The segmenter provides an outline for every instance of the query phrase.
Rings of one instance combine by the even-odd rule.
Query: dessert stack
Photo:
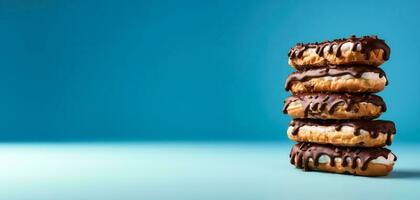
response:
[[[384,147],[391,144],[395,134],[395,126],[393,122],[384,120],[376,120],[387,108],[382,98],[374,94],[383,90],[388,83],[385,73],[380,67],[390,57],[390,48],[384,41],[375,36],[366,36],[362,37],[350,36],[352,37],[328,41],[304,44],[299,43],[289,51],[288,62],[296,71],[288,76],[285,86],[286,90],[291,92],[292,96],[288,97],[285,101],[283,112],[293,118],[288,128],[287,133],[289,139],[299,142],[292,147],[290,154],[291,163],[297,167],[306,170],[316,170],[366,176],[383,176],[389,174],[392,170],[396,157],[392,152]]]

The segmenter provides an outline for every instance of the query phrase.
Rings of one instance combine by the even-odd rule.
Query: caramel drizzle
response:
[[[296,81],[303,82],[315,78],[329,76],[338,77],[336,76],[350,75],[356,78],[361,78],[364,72],[371,72],[378,73],[380,78],[386,77],[385,72],[380,68],[363,65],[358,66],[344,67],[330,66],[302,71],[297,71],[290,74],[286,81],[285,86],[286,91],[289,91],[292,85]],[[386,85],[388,85],[388,80],[386,79]]]
[[[352,109],[354,104],[360,103],[362,102],[371,103],[378,106],[381,106],[381,111],[384,112],[386,111],[386,106],[382,98],[376,95],[362,94],[350,94],[346,93],[340,94],[327,94],[320,93],[316,94],[301,94],[288,97],[284,102],[285,104],[283,108],[283,113],[287,114],[287,109],[292,102],[300,101],[304,109],[304,118],[307,118],[309,114],[309,111],[318,111],[318,110],[322,111],[326,110],[329,114],[333,114],[337,105],[341,104],[346,105],[346,110],[348,113]]]
[[[396,133],[395,125],[392,121],[380,120],[374,120],[370,121],[362,120],[322,120],[300,119],[293,119],[290,124],[293,128],[291,135],[297,135],[300,128],[306,125],[311,126],[334,126],[336,131],[340,131],[343,126],[349,126],[355,129],[354,135],[357,136],[361,134],[359,131],[364,130],[368,132],[371,138],[377,138],[381,132],[382,133],[387,134],[386,145],[392,145],[391,135]]]
[[[312,143],[296,143],[293,147],[289,155],[291,164],[292,164],[299,168],[303,168],[305,170],[309,170],[309,160],[312,159],[315,167],[319,167],[319,158],[323,155],[329,156],[330,160],[329,165],[333,167],[336,165],[335,158],[341,158],[342,166],[345,167],[349,165],[348,158],[351,160],[351,168],[354,169],[357,167],[357,159],[360,159],[362,165],[360,169],[362,170],[366,170],[370,161],[379,157],[382,156],[388,159],[388,156],[391,151],[385,148],[372,148],[350,147],[338,147],[330,145],[324,145]],[[394,161],[396,161],[398,157],[394,157]]]
[[[321,58],[324,54],[324,49],[329,45],[328,53],[333,55],[334,51],[333,45],[337,45],[337,49],[335,53],[335,57],[341,57],[342,53],[341,48],[344,43],[350,42],[354,43],[353,44],[351,51],[357,51],[357,46],[360,44],[361,48],[360,52],[365,55],[367,61],[370,57],[370,52],[375,49],[381,49],[384,51],[383,56],[383,60],[388,60],[390,55],[390,47],[386,44],[384,40],[380,39],[375,35],[369,36],[364,36],[358,39],[354,34],[348,38],[337,39],[332,41],[325,41],[320,43],[316,42],[314,43],[310,43],[302,44],[304,43],[299,43],[289,51],[288,55],[290,59],[299,58],[303,56],[304,51],[310,48],[315,48],[315,51]]]

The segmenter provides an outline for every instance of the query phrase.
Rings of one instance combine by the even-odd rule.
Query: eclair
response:
[[[381,148],[341,147],[311,143],[298,143],[293,146],[289,155],[291,164],[295,165],[298,168],[305,170],[314,170],[337,173],[349,174],[367,176],[385,176],[390,173],[397,158],[391,151],[385,148]]]
[[[395,125],[392,121],[380,120],[322,120],[300,119],[295,119],[290,122],[287,132],[289,139],[299,142],[307,142],[323,144],[332,144],[336,146],[348,146],[352,147],[356,146],[361,147],[382,147],[386,145],[391,145],[396,132]]]
[[[288,97],[284,102],[283,113],[290,115],[293,118],[325,119],[373,119],[379,117],[382,113],[386,111],[386,106],[382,98],[376,95],[364,94],[350,94],[346,93],[340,94],[333,94],[318,93],[314,94],[299,94]]]
[[[373,66],[377,67],[389,59],[390,55],[390,49],[384,40],[380,39],[376,36],[368,36],[360,37],[352,36],[348,38],[338,39],[330,41],[311,43],[299,43],[291,49],[288,54],[289,59],[288,62],[291,66],[299,70],[317,68],[329,65],[342,65],[357,64]]]
[[[374,93],[382,91],[388,83],[385,73],[382,69],[365,65],[359,66],[349,66],[345,67],[337,66],[330,66],[302,71],[296,71],[289,75],[286,81],[285,86],[286,91],[290,91],[294,94],[303,93],[323,93],[336,92],[340,93],[344,92],[355,93]]]

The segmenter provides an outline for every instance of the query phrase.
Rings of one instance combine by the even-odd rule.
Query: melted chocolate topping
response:
[[[340,131],[343,126],[349,126],[355,129],[354,135],[360,135],[360,130],[364,130],[368,132],[371,138],[377,138],[381,132],[382,133],[387,134],[387,138],[386,143],[387,145],[391,145],[392,141],[390,136],[396,133],[395,125],[392,121],[380,120],[323,120],[301,119],[295,119],[290,122],[290,124],[293,128],[292,135],[297,135],[301,127],[306,125],[309,126],[334,126],[336,131]]]
[[[315,51],[321,58],[324,54],[324,49],[329,45],[328,53],[330,54],[334,53],[332,46],[337,44],[337,49],[335,53],[336,56],[339,57],[341,56],[341,48],[344,43],[351,42],[353,43],[352,51],[357,51],[357,46],[361,44],[361,48],[360,52],[364,54],[367,61],[370,57],[370,52],[375,49],[381,49],[384,51],[383,56],[383,60],[388,60],[390,55],[390,47],[386,44],[384,40],[380,39],[375,35],[369,36],[365,36],[358,38],[354,35],[347,38],[337,39],[330,41],[326,41],[318,43],[319,42],[311,43],[305,43],[307,44],[300,43],[296,44],[296,46],[290,49],[288,55],[290,59],[301,58],[305,50],[309,48],[316,48]]]
[[[365,102],[366,103],[371,103],[377,106],[381,106],[381,111],[384,112],[386,111],[386,106],[382,98],[376,95],[362,94],[353,94],[345,93],[341,94],[335,93],[327,94],[329,93],[318,93],[316,94],[301,94],[288,97],[284,102],[283,113],[287,114],[287,109],[289,105],[293,102],[300,101],[304,109],[304,118],[307,118],[310,111],[321,110],[321,111],[325,110],[330,114],[334,113],[336,106],[343,103],[346,107],[346,111],[351,111],[354,104]]]
[[[343,167],[350,165],[347,159],[351,159],[351,168],[355,169],[357,166],[357,159],[360,159],[362,165],[360,170],[366,170],[370,161],[377,158],[381,156],[388,158],[388,156],[391,151],[385,148],[372,148],[350,147],[338,147],[330,145],[324,145],[312,143],[298,143],[293,146],[289,156],[291,163],[299,168],[303,168],[305,170],[309,170],[309,159],[311,158],[315,166],[319,166],[319,158],[323,155],[327,155],[330,159],[330,166],[335,166],[335,158],[341,158]],[[394,161],[396,161],[398,157],[394,157]]]
[[[334,77],[346,75],[350,75],[356,78],[361,78],[364,72],[373,72],[379,74],[379,78],[386,77],[385,72],[380,68],[363,65],[358,65],[356,66],[345,67],[341,66],[329,66],[320,68],[301,71],[296,71],[289,75],[285,84],[286,91],[289,91],[292,85],[296,81],[303,82],[309,80],[313,78],[325,77],[330,76]],[[388,85],[388,79],[385,84]]]

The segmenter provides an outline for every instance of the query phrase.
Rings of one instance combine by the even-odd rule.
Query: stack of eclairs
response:
[[[297,142],[292,148],[290,155],[291,164],[306,171],[313,170],[364,176],[384,176],[389,174],[392,170],[396,157],[390,150],[383,147],[391,144],[396,132],[394,122],[376,119],[387,109],[385,103],[381,97],[374,94],[383,90],[388,83],[385,73],[379,66],[390,58],[390,48],[384,41],[376,36],[368,36],[360,37],[352,36],[348,38],[312,43],[299,43],[288,52],[288,63],[297,70],[288,76],[285,86],[286,90],[291,92],[292,96],[288,97],[284,102],[283,112],[293,118],[289,125],[287,132],[289,139]]]

